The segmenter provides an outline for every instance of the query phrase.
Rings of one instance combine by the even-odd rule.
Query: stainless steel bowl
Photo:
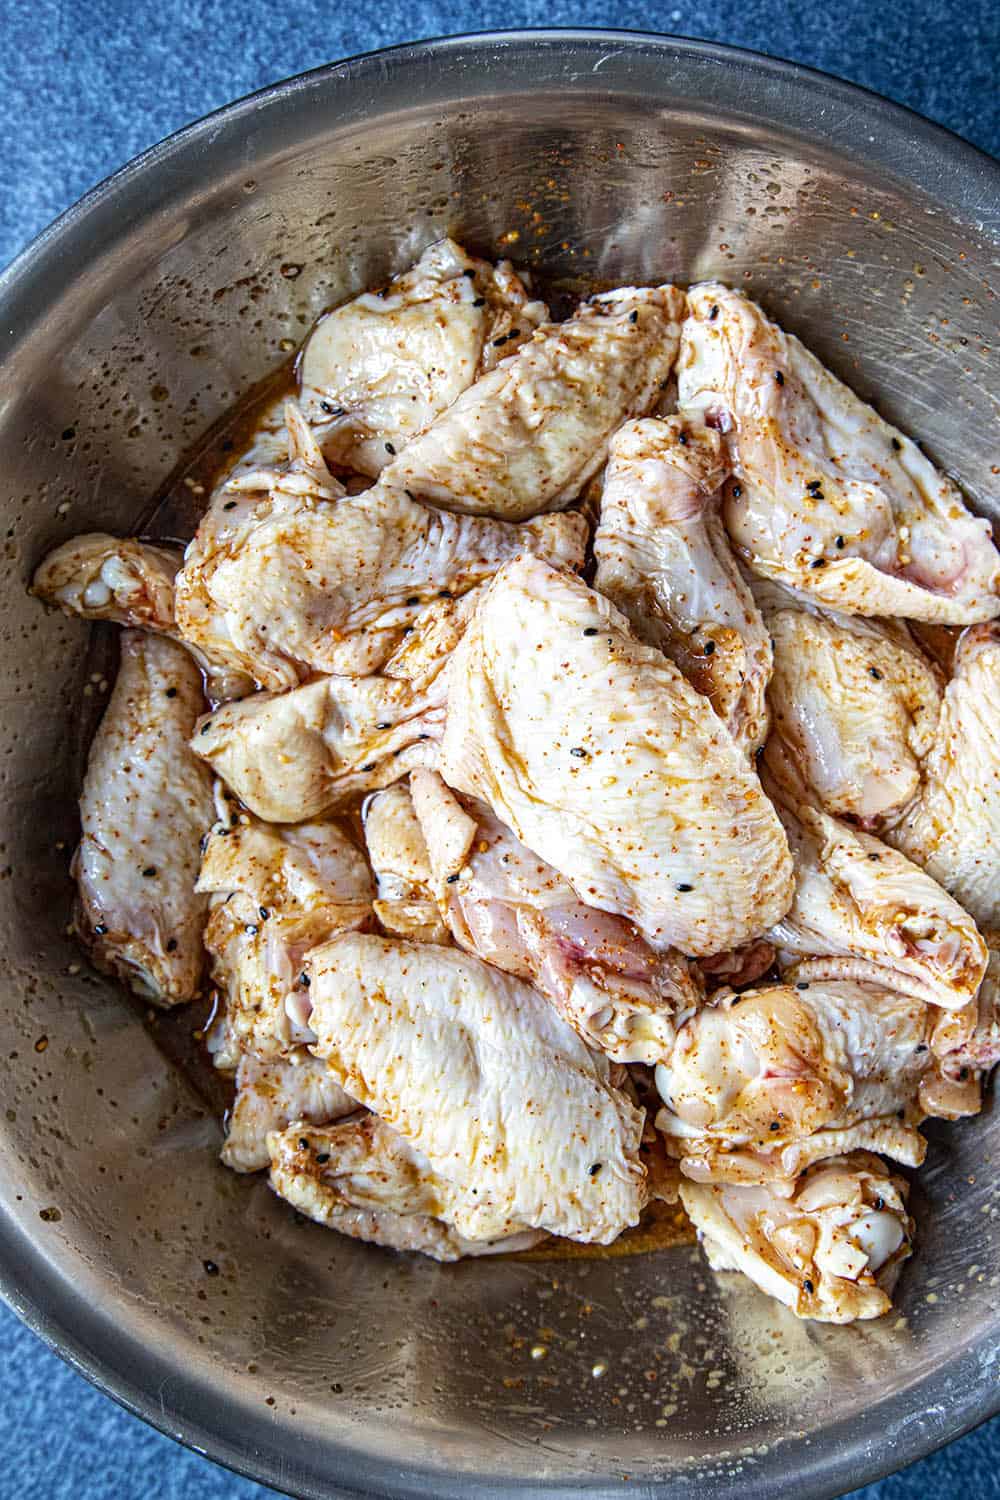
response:
[[[574,281],[720,277],[755,294],[864,394],[924,440],[982,509],[996,489],[995,271],[1000,168],[965,144],[882,100],[806,70],[721,47],[639,35],[560,32],[487,36],[406,47],[319,70],[229,107],[155,148],[102,185],[42,235],[0,282],[6,353],[0,408],[3,552],[0,889],[5,1077],[0,1252],[5,1295],[31,1326],[104,1389],[158,1426],[229,1466],[301,1495],[681,1494],[808,1498],[841,1492],[918,1457],[998,1409],[997,1112],[935,1137],[917,1195],[920,1252],[901,1283],[899,1316],[845,1330],[799,1324],[739,1280],[714,1277],[689,1246],[648,1258],[438,1266],[365,1248],[297,1220],[257,1181],[238,1180],[217,1165],[219,1126],[116,989],[88,971],[65,931],[81,742],[86,632],[24,597],[29,570],[50,544],[82,528],[130,529],[194,439],[272,365],[325,305],[398,268],[443,231]]]

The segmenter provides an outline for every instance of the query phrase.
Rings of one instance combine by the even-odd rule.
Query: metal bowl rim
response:
[[[678,58],[707,59],[795,85],[806,84],[851,108],[853,134],[868,157],[880,161],[891,175],[931,197],[940,197],[940,184],[899,176],[896,146],[919,139],[928,160],[948,163],[955,192],[950,208],[961,214],[961,188],[969,173],[984,174],[1000,197],[1000,162],[950,130],[873,91],[812,67],[746,48],[643,30],[576,27],[572,28],[517,28],[445,35],[368,51],[302,72],[244,95],[169,134],[97,183],[34,237],[0,273],[0,323],[5,324],[19,299],[27,293],[29,326],[41,309],[43,293],[32,307],[31,282],[41,288],[74,237],[93,252],[87,224],[118,200],[143,191],[150,174],[216,138],[222,126],[231,130],[262,106],[269,107],[320,83],[360,86],[379,74],[388,60],[397,71],[417,62],[433,63],[465,47],[555,45],[569,49],[621,43],[672,51]],[[216,1439],[200,1413],[156,1395],[110,1365],[82,1336],[79,1303],[55,1311],[27,1286],[7,1225],[0,1220],[0,1296],[35,1335],[101,1392],[161,1432],[228,1469],[263,1484],[280,1485],[286,1466],[258,1445],[253,1459]],[[870,1441],[859,1431],[847,1449],[813,1465],[814,1486],[806,1491],[794,1470],[765,1474],[769,1500],[824,1500],[877,1480],[932,1453],[1000,1412],[1000,1387],[988,1380],[971,1383],[955,1401],[944,1426],[930,1433],[910,1426],[891,1450],[873,1459]],[[346,1464],[322,1495],[443,1495],[449,1477],[439,1469],[406,1469],[342,1445]],[[484,1495],[529,1491],[527,1486],[497,1488],[469,1474],[464,1483]],[[582,1488],[559,1481],[549,1486],[530,1486],[531,1494],[581,1494]],[[672,1481],[644,1483],[644,1492],[668,1495]],[[911,1393],[915,1400],[931,1400],[928,1377]],[[934,1380],[946,1385],[947,1363],[936,1370]],[[738,1482],[745,1492],[756,1488],[745,1474]],[[865,133],[876,121],[880,129],[874,136]]]

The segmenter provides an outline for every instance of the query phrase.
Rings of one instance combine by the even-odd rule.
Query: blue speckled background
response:
[[[845,1],[807,6],[796,0],[675,0],[644,5],[603,0],[483,0],[446,5],[436,0],[382,0],[379,6],[283,5],[241,0],[0,0],[0,266],[92,184],[159,138],[229,100],[284,76],[370,48],[447,32],[523,25],[620,26],[728,41],[812,64],[877,90],[926,114],[995,154],[1000,154],[1000,3],[996,0]],[[0,1307],[0,1497],[33,1500],[105,1497],[128,1500],[227,1500],[271,1493],[181,1449],[117,1408],[52,1355],[5,1310]],[[1000,1495],[1000,1419],[913,1468],[856,1493],[868,1500],[989,1500]]]

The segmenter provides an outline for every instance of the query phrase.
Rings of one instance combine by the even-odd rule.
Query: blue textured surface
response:
[[[622,26],[717,39],[800,60],[864,84],[928,115],[1000,155],[1000,114],[995,80],[1000,54],[1000,7],[995,0],[956,0],[903,4],[851,0],[807,9],[783,0],[678,0],[642,5],[601,0],[483,0],[446,6],[438,0],[384,0],[378,8],[269,6],[251,0],[96,0],[0,0],[0,126],[0,265],[98,179],[159,138],[232,98],[303,69],[381,45],[468,28],[571,25]],[[8,1312],[0,1307],[0,1497],[22,1500],[116,1497],[125,1500],[226,1500],[273,1493],[229,1474],[176,1446],[113,1405],[54,1357]],[[868,1500],[947,1500],[964,1493],[985,1500],[1000,1496],[1000,1420],[893,1478],[856,1493]]]

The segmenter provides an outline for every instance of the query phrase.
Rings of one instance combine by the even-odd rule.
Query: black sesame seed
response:
[[[214,1276],[219,1274],[219,1267],[215,1262],[209,1259],[203,1261],[204,1269],[207,1275]]]
[[[392,727],[391,723],[387,721],[383,721],[376,725],[376,729],[382,731],[388,730]]]
[[[460,877],[460,872],[456,872],[446,877],[446,883],[452,884],[457,882]]]
[[[176,951],[178,944],[176,939],[172,938],[167,941],[166,946],[167,953],[172,953]]]
[[[472,280],[475,276],[476,272],[474,268],[467,268],[463,270],[462,275],[467,278]]]
[[[387,440],[384,445],[386,452],[395,457],[397,451],[394,445]]]
[[[492,341],[494,347],[501,347],[507,340],[507,335],[501,335]]]
[[[714,641],[708,640],[704,646],[704,655],[713,655],[716,649],[716,645]]]
[[[309,1143],[307,1138],[301,1137],[298,1142],[298,1148],[301,1150],[307,1150],[309,1147]]]
[[[426,741],[430,739],[430,735],[426,733],[423,733],[417,736],[418,741]]]
[[[586,637],[592,637],[598,634],[598,627],[585,627],[582,634]]]
[[[585,758],[587,754],[586,750],[581,747],[572,747],[569,753],[573,756],[579,758]]]
[[[770,1131],[775,1132],[780,1130],[780,1121],[771,1121],[769,1127]]]
[[[103,923],[99,923],[95,925],[94,930],[95,935],[101,936],[106,934],[108,930],[107,925]]]
[[[475,308],[479,308],[485,305],[486,298],[482,297],[479,297],[473,300],[472,306]]]
[[[638,310],[633,310],[629,315],[629,320],[631,324],[635,325],[638,321]]]
[[[877,862],[880,860],[880,855],[877,853],[870,853],[868,856],[869,860]]]
[[[689,442],[689,437],[687,433],[683,431],[679,431],[677,438],[678,444],[681,446],[687,446]]]
[[[298,984],[304,988],[308,989],[311,985],[311,980],[308,974],[304,972],[299,975]]]
[[[223,510],[228,512],[236,508],[237,502],[235,501],[229,501],[224,504]]]
[[[685,882],[678,882],[676,888],[678,892],[685,893],[692,891],[694,888],[692,884]]]
[[[899,439],[893,436],[891,440],[891,445],[896,452],[901,451],[902,445]]]
[[[362,772],[369,772],[373,771],[376,767],[376,762],[370,762],[365,764],[361,768]]]
[[[733,484],[731,491],[733,498],[739,499],[743,493],[741,484]]]
[[[822,493],[821,481],[815,480],[808,483],[806,487],[808,492],[815,497],[820,497]]]
[[[202,735],[207,734],[211,726],[211,721],[209,718],[202,727],[200,732]]]
[[[812,1295],[814,1291],[814,1286],[812,1281],[807,1277],[803,1282],[803,1289],[807,1295]]]
[[[709,315],[709,321],[715,321],[719,314],[720,309],[719,309],[718,305],[712,305]]]
[[[411,607],[418,606],[421,602],[420,596],[412,595],[405,600],[406,606]]]
[[[778,385],[783,386],[785,382],[783,373],[780,371],[775,371],[775,380]]]
[[[245,932],[249,935],[257,935],[259,931],[259,927],[255,924],[249,923],[245,925]]]
[[[596,1176],[602,1169],[602,1163],[596,1162],[589,1167],[589,1175],[592,1177]]]
[[[331,1153],[327,1152],[316,1153],[315,1160],[317,1164],[324,1165],[329,1162]]]
[[[438,597],[444,599],[450,599],[454,597],[452,591],[446,589],[438,590]]]
[[[177,687],[171,687],[166,690],[165,696],[172,699],[177,696]]]
[[[842,535],[838,535],[835,541],[835,544],[839,550],[845,548],[845,540]]]
[[[928,1045],[924,1043],[920,1043],[915,1047],[915,1051],[919,1053],[926,1052],[928,1049]]]
[[[795,988],[800,991],[804,991],[809,989],[809,983],[804,981],[796,982]]]
[[[812,561],[811,566],[812,569],[819,569],[826,566],[826,560],[823,558],[817,558]]]
[[[875,667],[869,667],[869,674],[875,681],[882,680],[882,673]]]
[[[157,868],[154,866],[147,866],[142,871],[143,878],[152,878],[156,876],[157,872]]]
[[[876,1211],[881,1211],[884,1207],[884,1201],[881,1196],[877,1196],[874,1201],[873,1207],[874,1207]]]
[[[336,407],[324,400],[320,400],[320,406],[324,413],[331,416],[336,417],[342,416],[346,414],[346,409],[342,407]]]

